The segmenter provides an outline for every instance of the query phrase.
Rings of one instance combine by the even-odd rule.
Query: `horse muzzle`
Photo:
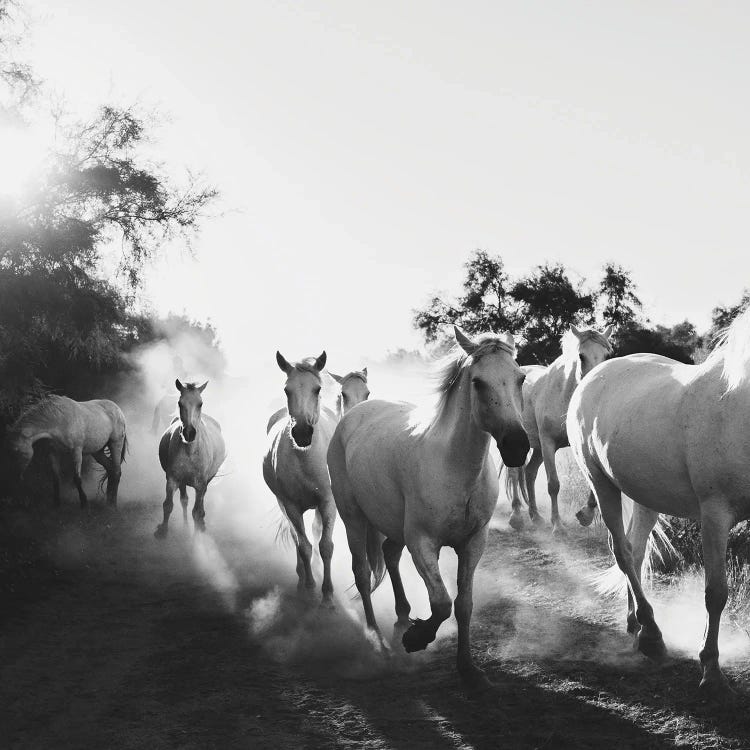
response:
[[[526,433],[523,429],[519,428],[506,434],[498,444],[499,451],[504,464],[512,468],[524,466],[530,446]]]
[[[191,443],[195,440],[197,433],[196,427],[192,426],[185,427],[183,426],[182,432],[182,436],[183,440],[187,443]]]
[[[312,425],[306,424],[295,423],[291,430],[291,435],[294,442],[299,448],[307,448],[311,445],[314,429]]]

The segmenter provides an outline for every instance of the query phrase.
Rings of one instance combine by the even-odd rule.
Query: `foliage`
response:
[[[634,353],[643,352],[658,354],[688,364],[693,363],[696,350],[702,345],[702,339],[697,333],[693,324],[688,321],[684,321],[671,327],[658,325],[652,328],[644,324],[632,323],[619,330],[615,342],[615,355],[620,356]]]
[[[78,120],[58,114],[55,118],[56,140],[39,172],[20,193],[0,203],[0,427],[13,418],[28,399],[50,389],[78,398],[93,397],[104,378],[129,367],[127,355],[137,344],[151,341],[162,335],[137,309],[136,296],[144,263],[158,252],[164,241],[179,238],[189,242],[217,191],[190,176],[185,185],[177,185],[160,166],[147,158],[144,148],[149,130],[147,117],[134,109],[103,106],[88,119]],[[14,54],[24,30],[18,26],[15,3],[0,0],[0,82],[3,113],[28,111],[30,91],[38,86],[31,69],[15,61]],[[113,264],[110,260],[114,247],[118,252]],[[14,126],[23,127],[23,117]]]

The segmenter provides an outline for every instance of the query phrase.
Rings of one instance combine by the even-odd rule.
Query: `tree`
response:
[[[545,265],[536,268],[531,274],[515,283],[510,294],[522,306],[518,314],[522,327],[523,343],[519,348],[518,359],[521,364],[548,364],[560,354],[560,338],[571,325],[578,321],[590,322],[593,316],[593,297],[582,290],[581,286],[575,287],[561,264]]]
[[[636,321],[642,307],[641,302],[635,292],[635,285],[631,278],[630,273],[618,265],[609,262],[605,264],[603,277],[598,289],[597,301],[603,326],[614,325],[615,331],[628,327]]]
[[[744,289],[739,303],[735,305],[723,306],[718,306],[713,309],[712,314],[712,323],[707,338],[709,343],[715,342],[721,334],[729,327],[736,317],[746,309],[750,303],[750,289]]]
[[[0,204],[0,425],[12,419],[26,400],[52,388],[77,398],[89,397],[102,376],[129,367],[125,354],[137,344],[154,336],[154,329],[134,305],[144,262],[159,250],[164,240],[180,237],[188,243],[217,192],[191,176],[184,185],[178,185],[144,155],[143,144],[147,134],[146,118],[131,108],[101,107],[93,117],[80,121],[58,116],[56,144],[42,168],[25,190]],[[32,81],[32,72],[9,63],[9,0],[0,1],[0,82],[25,76]],[[5,110],[20,107],[26,91],[6,87]],[[115,247],[120,249],[116,275],[104,274],[105,258]]]
[[[458,324],[471,334],[489,331],[516,331],[516,322],[508,289],[509,282],[501,257],[493,256],[482,250],[476,250],[464,265],[466,273],[463,285],[463,295],[454,303],[448,302],[441,296],[434,296],[423,310],[415,310],[413,321],[416,328],[421,329],[428,343],[439,343],[448,325]]]

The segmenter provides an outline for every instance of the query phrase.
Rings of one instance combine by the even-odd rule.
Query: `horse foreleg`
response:
[[[537,448],[533,448],[528,462],[525,468],[526,491],[528,496],[529,516],[535,524],[542,525],[545,523],[537,508],[535,486],[538,472],[543,460],[541,450]]]
[[[393,589],[395,602],[395,609],[397,616],[397,620],[394,626],[394,635],[403,634],[409,623],[410,604],[406,596],[402,580],[400,575],[399,564],[404,545],[389,539],[385,539],[382,546],[384,558]]]
[[[207,489],[207,485],[200,485],[195,487],[195,497],[192,514],[195,529],[202,532],[205,532],[205,517],[204,500]]]
[[[476,567],[483,553],[486,543],[488,527],[485,526],[458,548],[457,596],[455,600],[455,613],[458,625],[457,669],[462,680],[470,692],[487,688],[492,685],[481,669],[473,663],[470,646],[470,623],[473,606],[473,580]]]
[[[438,628],[450,615],[452,606],[451,599],[446,589],[440,573],[438,561],[440,546],[437,541],[423,533],[413,531],[407,535],[406,542],[416,567],[426,586],[431,608],[431,616],[426,620],[416,620],[403,636],[402,641],[407,653],[424,649],[435,639]]]
[[[76,447],[73,452],[74,483],[78,492],[81,509],[87,506],[88,500],[82,484],[81,469],[82,471],[82,447]]]
[[[331,563],[334,546],[332,537],[336,516],[336,507],[332,496],[329,496],[325,501],[321,503],[319,510],[322,524],[319,546],[320,553],[323,564],[323,580],[322,587],[323,603],[327,605],[333,605],[333,587],[331,573]]]
[[[563,527],[560,519],[558,505],[558,496],[560,485],[555,462],[556,447],[553,441],[548,438],[542,438],[542,454],[545,470],[547,477],[547,486],[551,504],[551,520],[553,533],[561,531]]]
[[[298,559],[297,571],[298,575],[298,592],[306,591],[309,593],[316,586],[312,569],[312,546],[306,534],[303,516],[297,505],[291,501],[285,501],[283,507],[295,533]]]
[[[167,477],[166,484],[166,496],[163,505],[163,521],[157,528],[155,532],[155,538],[163,538],[167,536],[168,530],[168,523],[173,507],[173,495],[177,487],[176,481],[169,477]]]
[[[730,690],[728,684],[719,666],[719,656],[718,641],[720,619],[728,597],[728,589],[726,575],[726,549],[729,530],[735,521],[734,515],[724,502],[716,501],[701,504],[701,533],[705,567],[705,601],[707,617],[700,657],[703,674],[700,684],[701,691],[709,692]]]
[[[58,508],[61,504],[60,481],[60,462],[58,456],[53,447],[50,451],[49,457],[53,488],[53,497],[54,505]]]
[[[603,519],[611,535],[612,550],[619,568],[627,577],[636,605],[635,613],[637,622],[642,628],[637,636],[637,646],[640,651],[651,658],[660,659],[666,652],[661,632],[655,621],[652,607],[646,598],[641,585],[640,576],[636,573],[632,547],[623,527],[621,492],[598,470],[592,480]]]
[[[184,482],[179,485],[180,496],[180,500],[183,512],[183,520],[186,525],[188,521],[188,506],[189,502],[186,485]]]

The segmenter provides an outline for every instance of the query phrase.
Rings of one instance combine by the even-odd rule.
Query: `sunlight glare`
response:
[[[41,165],[46,152],[40,137],[30,128],[9,127],[0,129],[0,196],[9,197],[18,195]]]

